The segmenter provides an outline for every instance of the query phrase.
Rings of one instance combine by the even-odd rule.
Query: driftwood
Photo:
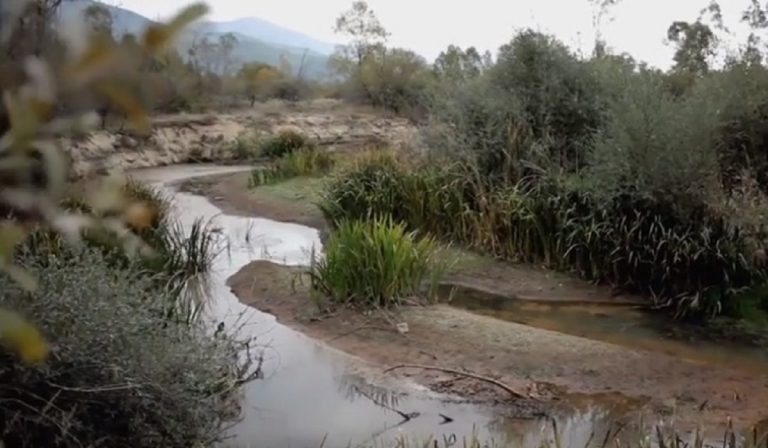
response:
[[[413,364],[401,364],[386,369],[383,373],[388,373],[395,370],[407,368],[411,369],[434,370],[466,377],[485,382],[496,386],[508,392],[512,397],[520,399],[526,399],[531,398],[530,395],[522,393],[499,381],[491,378],[475,374],[454,369],[432,366]]]

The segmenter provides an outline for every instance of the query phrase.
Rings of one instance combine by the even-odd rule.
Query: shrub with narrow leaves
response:
[[[433,238],[421,236],[414,232],[409,232],[404,224],[395,222],[390,218],[383,217],[365,221],[341,221],[328,242],[322,257],[314,259],[310,271],[313,288],[321,293],[336,305],[353,304],[366,307],[377,306],[386,307],[403,303],[403,299],[423,295],[424,281],[431,280],[429,294],[436,291],[437,281],[445,269],[445,265],[435,259],[436,242]]]

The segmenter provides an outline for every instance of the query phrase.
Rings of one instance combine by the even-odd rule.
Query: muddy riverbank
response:
[[[653,421],[659,418],[673,418],[682,429],[702,425],[714,431],[723,426],[730,416],[738,426],[746,427],[768,417],[768,374],[729,365],[721,365],[664,353],[662,340],[658,352],[652,345],[641,350],[492,318],[446,305],[406,307],[397,317],[366,316],[350,311],[341,311],[329,316],[319,314],[309,291],[294,270],[264,262],[252,262],[238,271],[228,282],[241,302],[276,316],[279,321],[325,343],[370,362],[382,369],[401,364],[422,364],[463,370],[496,379],[542,402],[590,403],[598,406],[645,413]],[[532,300],[552,298],[562,301],[625,304],[634,300],[615,296],[609,291],[554,274],[517,267],[517,271],[491,270],[491,276],[483,276],[484,288],[505,295],[517,295]],[[298,204],[272,200],[269,207],[262,207],[264,199],[237,187],[236,175],[196,184],[196,192],[207,196],[228,213],[277,217],[285,221],[319,225],[317,212],[294,213]],[[513,403],[508,394],[496,386],[447,374],[416,369],[403,369],[390,374],[407,378],[434,390],[494,403]],[[400,321],[408,323],[408,334],[399,334],[392,324]],[[464,282],[477,287],[477,275],[469,270],[464,277]],[[475,268],[487,272],[488,264]]]

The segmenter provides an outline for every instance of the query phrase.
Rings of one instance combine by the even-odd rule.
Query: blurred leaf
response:
[[[175,39],[185,27],[207,14],[209,9],[207,5],[203,3],[196,3],[185,8],[174,18],[166,24],[162,24],[150,26],[146,31],[143,38],[143,43],[145,50],[151,54],[155,54],[166,49],[173,39]]]
[[[10,350],[18,354],[23,361],[30,364],[36,364],[45,360],[49,353],[49,346],[42,335],[35,326],[31,324],[18,314],[8,310],[0,309],[0,343]]]
[[[128,120],[137,131],[145,134],[151,132],[151,123],[147,111],[138,99],[134,96],[125,88],[112,83],[103,83],[98,86],[98,90],[108,98],[117,107],[124,112]]]

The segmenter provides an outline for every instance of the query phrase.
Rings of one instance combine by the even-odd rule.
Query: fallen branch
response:
[[[522,393],[503,383],[497,380],[487,377],[471,373],[448,368],[433,366],[410,364],[401,364],[386,369],[383,373],[388,373],[395,370],[406,368],[439,371],[475,379],[481,381],[494,385],[506,391],[513,397],[522,399],[531,398],[530,395]]]

